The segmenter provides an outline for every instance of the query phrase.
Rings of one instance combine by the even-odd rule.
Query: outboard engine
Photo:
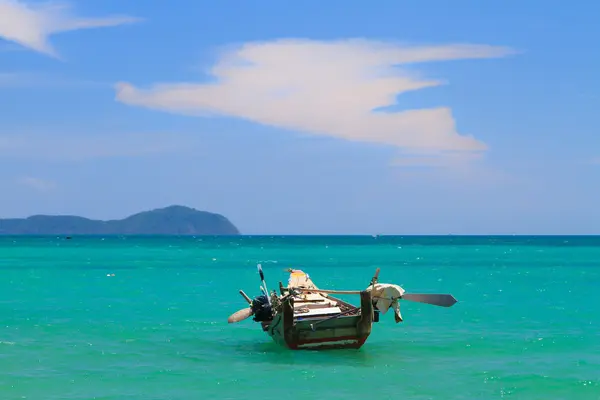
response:
[[[252,301],[251,306],[254,315],[253,320],[257,322],[270,321],[273,317],[272,312],[272,308],[270,304],[266,295],[256,296]]]

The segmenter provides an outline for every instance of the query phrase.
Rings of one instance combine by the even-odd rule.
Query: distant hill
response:
[[[0,219],[0,235],[240,235],[238,229],[225,217],[219,214],[196,210],[188,207],[174,205],[168,207],[141,212],[120,220],[93,220],[77,216],[62,216],[36,215],[20,219]]]

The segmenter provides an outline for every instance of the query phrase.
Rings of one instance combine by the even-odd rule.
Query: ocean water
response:
[[[0,237],[0,400],[25,399],[101,399],[105,400],[196,399],[376,399],[600,399],[600,237],[444,237],[267,237],[176,238],[162,237],[75,237],[71,240],[53,237]],[[319,287],[354,290],[366,288],[376,268],[381,268],[380,282],[400,284],[407,292],[451,293],[459,300],[451,309],[401,301],[404,322],[395,324],[392,312],[384,314],[361,350],[291,351],[277,347],[252,319],[229,325],[226,317],[246,305],[238,290],[242,289],[253,298],[260,293],[256,264],[261,262],[269,289],[287,280],[286,267],[305,269]],[[348,295],[343,298],[359,303],[356,296]]]

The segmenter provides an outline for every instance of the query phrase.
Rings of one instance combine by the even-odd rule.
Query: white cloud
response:
[[[50,181],[34,177],[26,176],[28,177],[22,177],[17,179],[17,183],[35,190],[41,192],[47,192],[52,190],[56,187],[55,183]]]
[[[121,134],[112,133],[100,135],[78,134],[70,134],[0,135],[0,158],[31,159],[38,161],[57,161],[76,162],[100,158],[151,156],[155,154],[162,154],[175,152],[179,154],[187,150],[197,150],[195,143],[190,141],[188,135],[162,134],[145,133],[141,134]]]
[[[114,16],[102,18],[82,18],[71,14],[68,4],[52,2],[30,4],[17,0],[0,0],[0,38],[17,43],[25,47],[58,58],[58,54],[54,49],[48,39],[52,34],[69,31],[90,28],[115,26],[138,21],[139,19],[125,16]]]
[[[482,45],[454,45],[412,47],[397,44],[359,40],[348,40],[325,42],[305,40],[278,40],[273,42],[249,43],[224,51],[209,72],[217,80],[206,83],[157,84],[148,89],[139,89],[128,83],[116,84],[116,99],[123,103],[182,114],[202,116],[216,115],[233,116],[272,126],[357,141],[363,141],[395,146],[406,152],[414,151],[438,154],[442,152],[481,152],[487,149],[486,144],[472,137],[458,134],[450,108],[442,107],[394,112],[374,111],[378,108],[393,105],[398,94],[441,85],[440,81],[423,79],[407,68],[409,64],[432,61],[502,57],[513,53],[512,49]]]

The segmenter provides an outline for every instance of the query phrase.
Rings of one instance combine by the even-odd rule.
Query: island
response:
[[[36,215],[25,218],[0,219],[0,235],[193,235],[240,235],[239,229],[222,215],[178,205],[174,205],[163,208],[140,212],[120,220],[94,220],[78,216],[64,215]]]

